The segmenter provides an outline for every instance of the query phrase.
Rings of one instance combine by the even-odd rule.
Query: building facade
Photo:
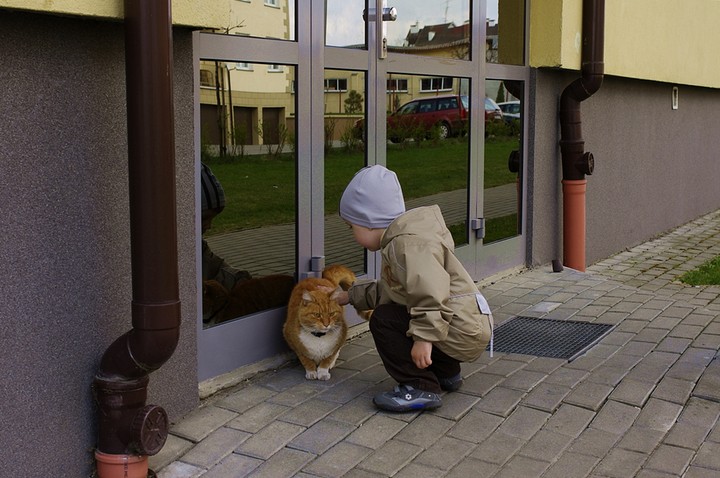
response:
[[[202,238],[232,265],[256,278],[286,274],[296,279],[319,273],[324,264],[347,263],[362,277],[377,278],[380,259],[359,249],[335,215],[337,197],[355,170],[367,164],[385,164],[399,173],[409,207],[438,201],[455,238],[456,252],[477,280],[523,268],[544,267],[565,255],[560,105],[562,93],[583,74],[583,2],[579,0],[508,1],[468,0],[429,8],[416,0],[396,1],[397,19],[376,22],[374,2],[339,0],[291,2],[284,0],[172,0],[172,61],[173,137],[180,335],[173,355],[149,377],[148,402],[163,406],[172,423],[196,407],[202,396],[291,358],[279,334],[284,308],[270,307],[219,323],[203,321]],[[0,0],[3,93],[0,97],[0,163],[3,171],[2,316],[1,332],[5,446],[0,454],[7,476],[90,476],[99,419],[92,383],[106,349],[133,325],[133,286],[127,96],[124,2]],[[720,106],[720,64],[713,62],[720,8],[713,0],[667,0],[659,11],[651,0],[605,0],[602,85],[580,105],[584,148],[594,155],[594,172],[587,174],[584,267],[719,208],[720,139],[713,129]],[[466,133],[442,140],[432,131],[411,131],[397,142],[388,141],[387,114],[407,100],[440,93],[467,93],[471,108]],[[207,234],[201,234],[200,161],[207,162],[225,188],[227,204]],[[497,100],[501,94],[522,104],[519,124],[486,125],[483,98]],[[367,124],[361,139],[350,134],[358,119]],[[667,32],[683,27],[683,42]],[[352,317],[354,334],[365,325]]]

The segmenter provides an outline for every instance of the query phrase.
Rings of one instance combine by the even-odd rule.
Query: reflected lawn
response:
[[[224,187],[227,199],[225,211],[214,219],[209,235],[274,224],[295,222],[296,185],[296,166],[293,153],[270,157],[262,155],[220,159],[205,159]],[[388,166],[395,170],[403,187],[406,200],[433,194],[467,187],[468,151],[467,141],[447,140],[437,144],[423,143],[421,147],[388,145]],[[354,174],[364,163],[364,151],[348,152],[339,149],[328,152],[325,163],[325,214],[336,214],[340,197],[345,187]],[[486,145],[485,188],[515,182],[516,176],[507,169],[507,159],[511,150],[517,147],[517,138],[497,139]]]

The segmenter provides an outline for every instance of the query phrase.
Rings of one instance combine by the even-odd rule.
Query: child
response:
[[[362,168],[348,184],[340,200],[340,216],[350,225],[356,242],[371,251],[381,251],[382,261],[381,279],[376,282],[357,283],[337,299],[342,305],[349,303],[360,310],[374,309],[369,324],[379,355],[387,371],[399,384],[394,390],[376,395],[373,401],[378,408],[400,412],[438,408],[441,404],[440,391],[457,391],[463,383],[460,362],[476,360],[484,351],[492,333],[490,310],[469,274],[454,254],[454,242],[437,205],[405,210],[403,194],[395,173],[379,165]]]

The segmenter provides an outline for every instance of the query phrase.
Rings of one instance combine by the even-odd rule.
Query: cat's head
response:
[[[302,296],[302,298],[298,312],[298,318],[302,327],[312,332],[327,332],[339,325],[339,321],[344,320],[342,306],[339,305],[336,300],[339,291],[335,290],[329,292],[325,290],[304,290]]]

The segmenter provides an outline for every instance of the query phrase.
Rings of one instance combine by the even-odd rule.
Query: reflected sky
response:
[[[453,22],[457,25],[462,25],[467,17],[468,0],[388,0],[388,5],[397,9],[398,17],[396,21],[389,25],[389,44],[394,45],[402,45],[404,39],[412,24],[418,22],[421,27],[429,25]],[[365,2],[361,0],[327,0],[327,34],[328,44],[337,45],[351,45],[361,43],[364,38],[364,23],[360,21]],[[487,17],[492,20],[497,20],[497,0],[488,0]]]

